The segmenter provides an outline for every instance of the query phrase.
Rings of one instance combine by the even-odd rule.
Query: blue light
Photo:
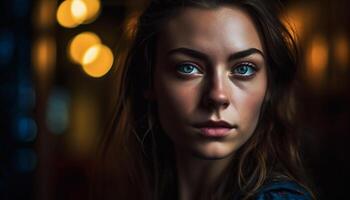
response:
[[[20,112],[25,112],[30,111],[34,108],[35,104],[35,97],[36,99],[35,91],[30,82],[28,81],[22,80],[18,85],[18,110],[22,111]]]
[[[4,65],[8,65],[11,61],[13,57],[15,46],[15,42],[14,38],[13,33],[7,30],[0,30],[0,66]]]
[[[13,161],[15,171],[16,170],[19,172],[24,173],[33,171],[36,168],[37,164],[37,156],[33,149],[26,148],[20,148],[22,149],[18,149],[14,154]]]
[[[69,97],[67,93],[64,90],[56,89],[53,93],[49,98],[47,108],[47,113],[46,118],[47,126],[50,131],[55,134],[61,134],[67,129],[69,120]]]
[[[30,118],[24,117],[18,119],[17,124],[16,138],[20,141],[25,142],[30,142],[34,141],[37,135],[37,126],[34,120]]]

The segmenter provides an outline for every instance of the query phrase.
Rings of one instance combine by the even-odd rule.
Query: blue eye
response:
[[[256,71],[256,68],[254,64],[250,63],[242,63],[237,66],[235,67],[234,68],[232,73],[235,75],[244,77],[248,77],[254,75]]]
[[[184,63],[177,66],[177,71],[183,74],[190,75],[200,73],[200,72],[197,66],[193,64],[189,63]]]

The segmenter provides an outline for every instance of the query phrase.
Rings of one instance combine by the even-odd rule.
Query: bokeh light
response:
[[[316,15],[315,10],[313,10],[311,5],[306,2],[300,2],[288,7],[286,11],[282,16],[281,18],[284,23],[288,29],[293,35],[296,38],[301,42],[306,36],[313,28],[313,22],[315,18],[316,20]]]
[[[37,126],[34,120],[34,119],[27,117],[20,117],[17,121],[17,126],[16,137],[19,141],[24,142],[30,142],[34,141],[37,135]]]
[[[341,69],[343,69],[345,70],[349,62],[349,52],[350,54],[349,45],[349,41],[346,35],[341,33],[342,34],[338,34],[335,38],[335,58],[336,62],[340,65]]]
[[[74,37],[71,41],[68,46],[69,50],[69,55],[73,62],[77,63],[78,64],[82,64],[83,60],[83,57],[87,50],[92,46],[96,44],[100,44],[101,43],[101,39],[94,33],[90,32],[83,32]]]
[[[13,33],[11,31],[4,29],[0,31],[0,66],[9,64],[13,57],[15,46],[15,41]]]
[[[85,3],[81,0],[72,0],[70,9],[72,14],[72,15],[77,22],[83,22],[85,20],[87,13],[87,8]]]
[[[55,89],[49,98],[47,106],[46,121],[47,128],[54,134],[62,134],[67,130],[69,123],[69,109],[70,99],[68,95],[64,90],[60,89]]]
[[[65,0],[67,1],[63,1],[58,8],[56,16],[57,18],[58,23],[62,26],[68,28],[73,28],[77,26],[83,22],[84,18],[75,17],[73,13],[72,14],[72,10],[74,10],[72,7],[73,1],[71,0]]]
[[[66,135],[66,142],[70,152],[79,157],[89,156],[96,146],[98,137],[100,113],[99,114],[99,109],[96,105],[96,96],[92,96],[84,90],[79,90],[72,99],[71,114],[71,123],[69,131],[69,134]]]
[[[36,96],[36,92],[33,87],[33,86],[34,85],[29,82],[22,80],[18,85],[17,91],[18,97],[17,96],[18,110],[20,110],[26,112],[31,111],[35,106]]]
[[[56,2],[54,1],[41,0],[38,4],[35,11],[33,16],[36,18],[34,19],[36,23],[32,24],[38,26],[39,28],[43,28],[52,27],[54,24],[55,20],[55,16]]]
[[[32,60],[35,67],[40,75],[44,75],[45,74],[50,70],[51,70],[56,61],[56,45],[55,41],[52,37],[44,36],[45,37],[40,37],[34,44],[32,53]]]
[[[98,0],[66,0],[61,3],[58,9],[56,14],[58,23],[64,27],[69,28],[73,28],[83,23],[89,23],[93,21],[94,21],[100,12],[100,1]]]
[[[96,78],[101,77],[108,73],[108,72],[111,68],[113,64],[113,60],[114,60],[112,51],[106,46],[101,44],[96,44],[89,48],[84,55],[83,60],[82,66],[84,71],[89,75]]]
[[[287,15],[282,17],[283,22],[286,26],[288,28],[289,32],[293,34],[294,38],[299,38],[301,37],[304,30],[304,26],[303,13],[298,9],[290,9],[287,14]]]
[[[100,12],[101,4],[99,0],[83,0],[84,4],[85,3],[87,10],[86,17],[83,23],[90,23],[96,19]]]
[[[310,77],[312,82],[316,83],[314,84],[318,84],[321,82],[325,72],[327,64],[328,64],[329,52],[327,43],[326,39],[322,36],[320,35],[316,35],[312,40],[308,49],[307,54],[307,69],[308,77]]]
[[[14,153],[13,160],[14,167],[18,172],[23,173],[30,172],[34,170],[36,168],[37,164],[37,156],[34,150],[32,149],[26,148],[22,148],[20,149],[19,149]]]

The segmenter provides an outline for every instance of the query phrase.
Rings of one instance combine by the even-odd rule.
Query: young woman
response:
[[[293,38],[278,18],[274,3],[260,0],[153,0],[140,17],[133,39],[125,59],[120,58],[116,68],[116,83],[114,91],[118,96],[110,129],[104,140],[103,162],[105,178],[98,199],[178,199],[182,200],[199,199],[313,199],[305,183],[298,147],[296,128],[294,122],[294,103],[292,93],[297,68],[296,49]]]

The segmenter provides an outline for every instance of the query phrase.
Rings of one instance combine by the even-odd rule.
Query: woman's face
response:
[[[163,130],[172,140],[176,150],[207,159],[220,159],[231,155],[251,137],[257,125],[260,111],[267,89],[267,76],[263,45],[254,24],[248,15],[238,8],[225,6],[214,9],[186,8],[166,23],[159,35],[157,46],[153,91],[157,107],[158,116]]]

